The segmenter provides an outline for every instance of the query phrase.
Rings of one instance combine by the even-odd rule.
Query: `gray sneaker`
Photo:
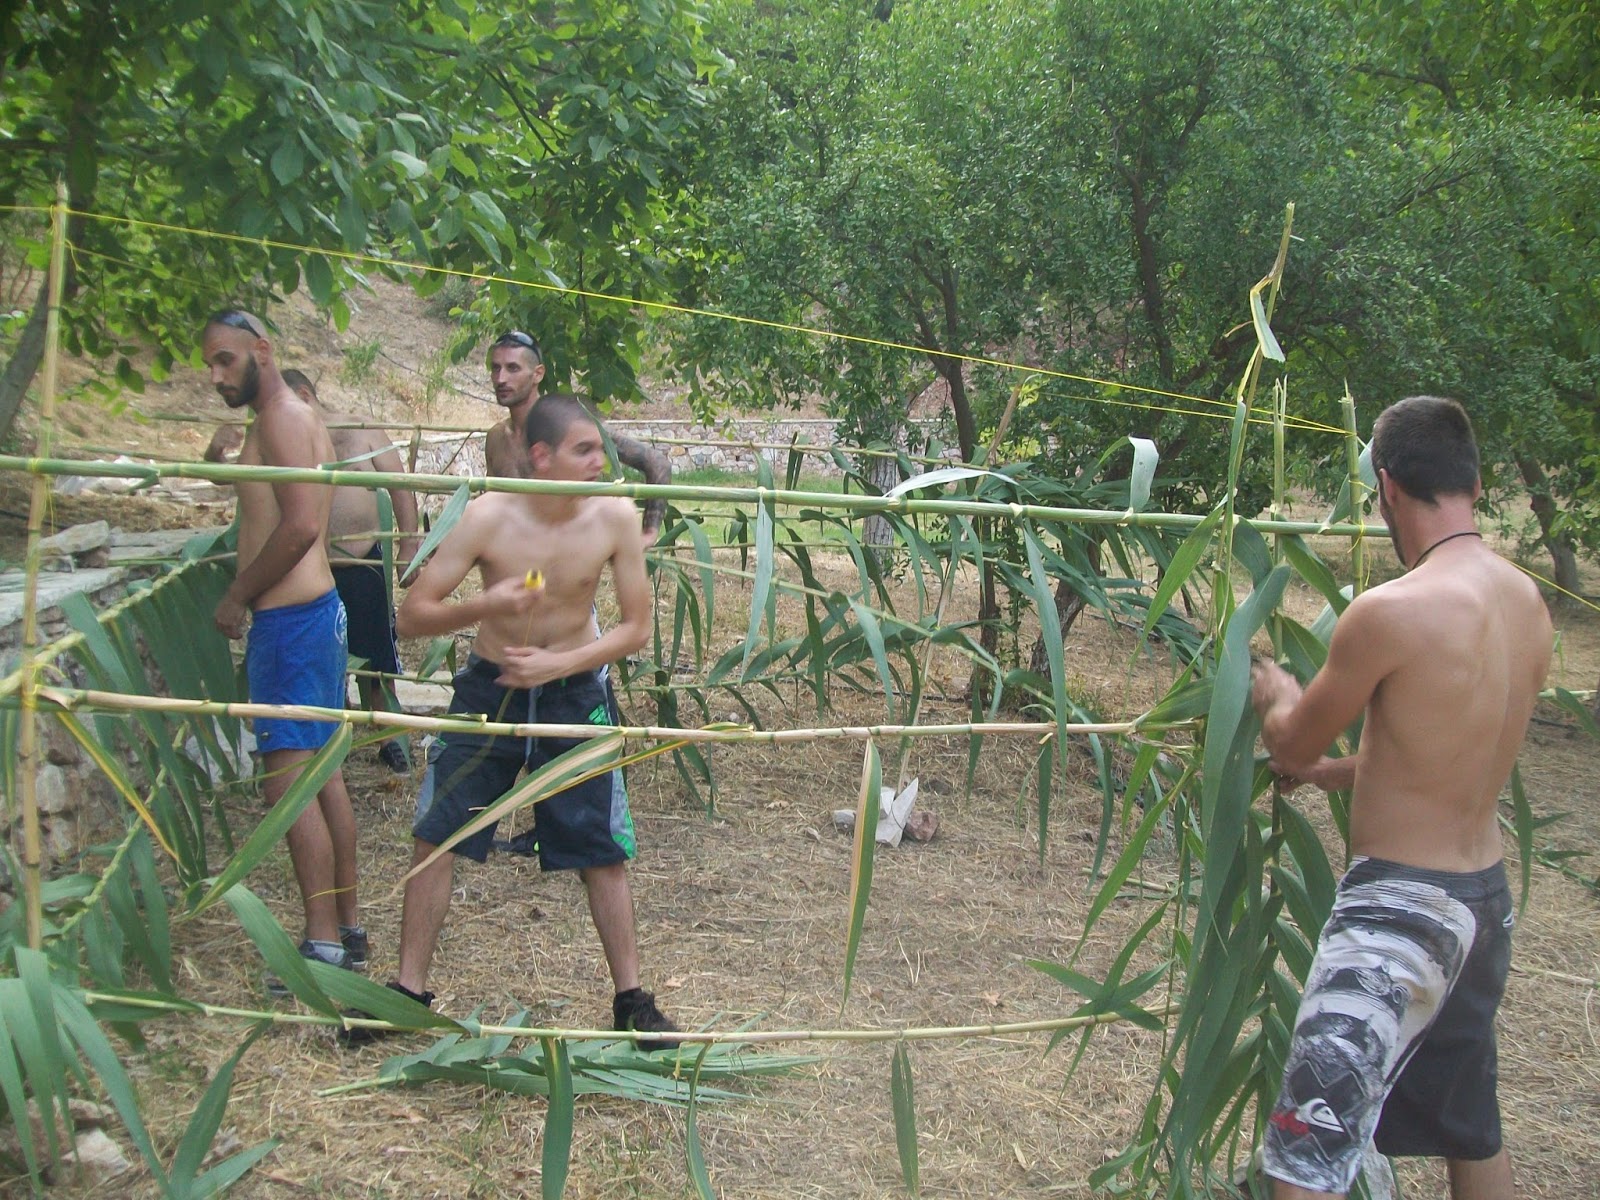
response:
[[[340,926],[340,942],[349,959],[349,969],[363,974],[368,970],[369,958],[369,945],[368,934],[362,926],[351,927]]]
[[[311,940],[307,939],[300,944],[299,951],[302,957],[309,960],[322,962],[346,970],[355,970],[350,954],[341,945],[336,959],[319,950]],[[264,978],[264,984],[267,994],[276,999],[288,998],[294,994],[275,973],[268,972]]]

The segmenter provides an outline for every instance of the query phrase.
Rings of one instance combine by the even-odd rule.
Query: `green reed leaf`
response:
[[[848,923],[840,1009],[841,1013],[848,1001],[855,963],[870,897],[881,795],[881,764],[875,744],[868,740],[864,750],[862,777],[858,799],[854,837]]]
[[[703,1155],[697,1117],[701,1069],[711,1048],[711,1043],[705,1043],[701,1048],[695,1062],[690,1081],[689,1097],[686,1109],[685,1154],[688,1173],[696,1194],[702,1200],[716,1200]]]
[[[572,1075],[565,1043],[561,1038],[545,1037],[540,1039],[543,1048],[549,1091],[549,1098],[541,1150],[541,1200],[559,1200],[564,1195],[569,1169],[574,1120],[574,1100]]]
[[[350,749],[352,741],[351,725],[341,723],[321,749],[303,764],[301,772],[282,797],[264,817],[242,847],[232,856],[202,899],[193,906],[193,912],[198,913],[213,905],[246,876],[282,843],[288,831],[306,808],[315,801],[320,790],[341,767]]]
[[[891,1094],[896,1133],[897,1149],[903,1178],[908,1192],[914,1198],[920,1196],[920,1170],[913,1077],[908,1049],[904,1042],[898,1042],[895,1047],[891,1062]]]

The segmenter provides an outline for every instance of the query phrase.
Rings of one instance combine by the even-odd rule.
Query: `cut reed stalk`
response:
[[[188,478],[222,482],[293,482],[444,493],[489,491],[570,496],[616,496],[642,500],[655,498],[742,502],[845,511],[860,514],[879,513],[982,516],[1124,527],[1187,530],[1207,519],[1201,514],[1114,511],[1002,502],[814,492],[774,488],[604,482],[594,483],[498,477],[478,477],[201,463],[167,464],[115,463],[0,455],[0,469],[46,475],[76,475],[139,479]],[[1385,528],[1305,521],[1256,520],[1249,523],[1263,533],[1387,536]]]
[[[16,773],[23,832],[23,877],[27,943],[34,951],[42,947],[42,839],[36,790],[38,745],[38,681],[43,660],[38,643],[38,581],[41,565],[41,532],[50,494],[45,476],[36,474],[31,481],[25,557],[20,694],[22,714],[18,732]],[[67,195],[64,181],[58,178],[56,202],[51,211],[51,247],[49,265],[45,353],[42,376],[38,447],[48,457],[53,429],[60,345],[60,308],[62,303]]]
[[[1341,413],[1344,425],[1350,506],[1353,529],[1351,535],[1352,596],[1359,595],[1365,586],[1366,564],[1364,539],[1365,527],[1359,520],[1363,501],[1361,490],[1363,486],[1359,467],[1361,450],[1356,422],[1355,401],[1347,388],[1341,400]]]
[[[980,735],[1050,737],[1062,727],[1053,722],[999,722],[922,725],[891,724],[759,730],[741,726],[692,728],[496,722],[312,706],[235,703],[118,693],[88,689],[40,687],[39,699],[68,710],[134,711],[247,718],[270,717],[435,732],[461,732],[487,736],[583,738],[614,734],[637,740],[720,743],[781,744],[831,739],[858,740],[891,737],[930,737]],[[1167,723],[1126,721],[1098,723],[1068,723],[1065,728],[1070,735],[1150,734],[1192,726],[1187,720]]]

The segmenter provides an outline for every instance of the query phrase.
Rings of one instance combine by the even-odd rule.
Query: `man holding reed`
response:
[[[238,511],[237,574],[215,610],[215,627],[232,640],[243,636],[249,622],[246,663],[251,702],[344,708],[346,666],[346,614],[333,583],[325,545],[333,489],[325,484],[241,479],[237,483]],[[250,313],[228,308],[211,316],[203,330],[203,356],[215,387],[230,409],[249,407],[255,414],[239,455],[239,465],[312,468],[334,460],[333,445],[317,411],[283,382],[262,322]],[[288,831],[286,840],[304,905],[305,932],[301,955],[351,969],[365,968],[367,946],[357,907],[356,824],[341,772],[336,770]],[[253,726],[264,769],[263,794],[275,806],[337,727],[329,722],[259,718]],[[269,979],[268,990],[281,991],[281,984]]]
[[[1252,696],[1275,771],[1333,790],[1354,789],[1348,818],[1351,859],[1310,968],[1277,1104],[1268,1118],[1264,1160],[1278,1199],[1344,1194],[1351,1188],[1370,1142],[1383,1154],[1444,1157],[1455,1200],[1510,1200],[1513,1180],[1500,1125],[1494,1021],[1508,972],[1512,915],[1497,817],[1498,798],[1512,770],[1550,661],[1554,633],[1543,600],[1529,579],[1486,547],[1475,525],[1474,505],[1481,492],[1478,452],[1467,414],[1455,401],[1420,395],[1398,402],[1378,416],[1371,445],[1380,509],[1407,574],[1355,597],[1338,622],[1323,669],[1303,690],[1289,674],[1269,662],[1255,667]],[[1365,713],[1358,754],[1328,759],[1323,751]]]
[[[608,726],[617,721],[608,664],[642,646],[650,635],[650,599],[636,508],[626,499],[533,493],[490,493],[473,500],[412,585],[397,617],[405,636],[434,636],[477,625],[470,661],[455,678],[451,714],[479,714],[488,721]],[[588,738],[542,737],[534,739],[446,732],[432,745],[414,837],[413,870],[404,892],[399,978],[388,986],[428,1005],[434,1000],[425,983],[451,897],[456,854],[483,863],[493,843],[494,823],[477,830],[441,854],[437,848],[512,788],[524,767],[533,772]],[[660,1034],[676,1030],[640,985],[634,915],[626,867],[637,849],[621,771],[613,770],[578,783],[536,804],[534,832],[542,870],[576,870],[586,889],[589,907],[614,984],[613,1027]],[[608,466],[598,420],[575,396],[554,393],[529,406],[524,446],[532,479],[594,482]],[[619,625],[596,639],[592,611],[601,574],[609,564],[620,610]],[[478,594],[452,603],[450,594],[475,567],[482,582]],[[370,1042],[377,1032],[359,1027],[340,1035],[347,1046]],[[648,1048],[671,1048],[677,1041],[659,1037],[643,1040]]]

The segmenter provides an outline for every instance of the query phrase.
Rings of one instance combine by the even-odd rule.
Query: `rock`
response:
[[[57,766],[72,766],[82,762],[82,752],[77,742],[59,721],[50,720],[42,722],[42,737],[46,761]]]
[[[84,1182],[92,1186],[98,1186],[128,1171],[132,1165],[119,1146],[103,1130],[96,1128],[79,1134],[76,1140],[76,1154],[80,1176]]]
[[[905,836],[919,843],[929,842],[933,839],[939,829],[939,819],[936,814],[925,810],[918,810],[911,813],[905,824],[904,831]]]
[[[35,792],[36,807],[41,814],[54,815],[66,812],[72,807],[72,796],[66,772],[60,766],[48,763],[36,773]]]
[[[70,817],[59,817],[41,822],[42,851],[46,860],[52,862],[63,862],[73,857],[78,851],[75,823]]]
[[[75,1128],[80,1130],[102,1127],[115,1119],[116,1115],[113,1108],[86,1099],[73,1097],[68,1100],[69,1111]]]
[[[50,537],[40,539],[40,550],[42,554],[56,557],[80,555],[106,547],[110,539],[110,528],[108,522],[99,520],[72,526]]]

